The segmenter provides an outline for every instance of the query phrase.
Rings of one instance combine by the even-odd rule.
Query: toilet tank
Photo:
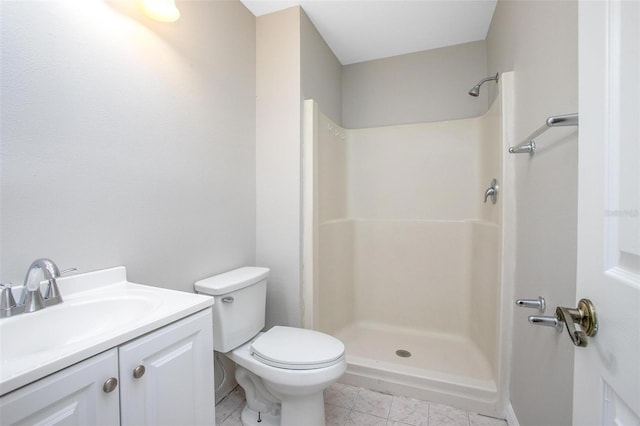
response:
[[[264,328],[265,322],[266,292],[266,282],[269,272],[269,268],[253,267],[244,267],[198,281],[194,285],[195,290],[199,293],[213,296],[215,300],[213,307],[213,334],[214,350],[225,353],[230,351],[248,341],[256,335]]]

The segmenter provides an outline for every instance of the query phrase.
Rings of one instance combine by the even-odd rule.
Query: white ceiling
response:
[[[485,39],[489,28],[497,0],[240,0],[254,15],[259,16],[290,7],[300,5],[304,10],[335,54],[340,62],[344,65]]]

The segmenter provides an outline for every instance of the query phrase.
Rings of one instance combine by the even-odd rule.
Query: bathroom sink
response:
[[[213,298],[199,295],[132,283],[126,281],[126,271],[123,266],[106,270],[57,279],[64,303],[33,312],[0,319],[0,396],[8,392],[81,360],[123,343],[155,329],[213,305]]]
[[[145,314],[145,309],[152,309],[155,305],[154,301],[139,297],[129,299],[113,297],[105,300],[96,300],[74,301],[49,308],[35,314],[20,316],[8,321],[0,321],[0,334],[2,338],[0,345],[0,351],[3,359],[20,358],[36,355],[44,351],[61,350],[70,345],[78,344],[86,340],[100,336],[115,330]]]

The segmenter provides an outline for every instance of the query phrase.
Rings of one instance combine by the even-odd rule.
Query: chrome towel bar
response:
[[[539,128],[528,137],[524,141],[517,145],[509,148],[508,152],[513,154],[522,153],[528,153],[532,154],[535,150],[536,147],[534,139],[539,136],[551,127],[574,126],[578,126],[578,113],[553,116],[548,117],[544,125]]]

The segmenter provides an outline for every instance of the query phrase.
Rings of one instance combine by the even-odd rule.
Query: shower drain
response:
[[[400,349],[395,352],[397,356],[405,358],[411,357],[411,353],[409,351],[402,349]]]

